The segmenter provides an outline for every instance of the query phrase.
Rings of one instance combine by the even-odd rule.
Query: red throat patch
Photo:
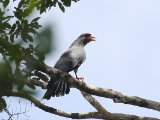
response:
[[[92,39],[89,35],[89,37],[85,37],[83,44],[84,42],[84,46],[85,45],[91,41],[92,41]]]

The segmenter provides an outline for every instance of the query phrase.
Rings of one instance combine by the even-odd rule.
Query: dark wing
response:
[[[54,67],[55,68],[65,72],[69,72],[80,66],[83,62],[84,61],[83,58],[82,58],[78,56],[73,56],[71,53],[71,51],[66,51],[60,58],[56,63]]]
[[[77,71],[79,66],[84,62],[86,57],[85,52],[82,46],[78,47],[79,46],[73,46],[71,47],[64,53],[62,55],[56,63],[54,67],[55,68],[65,72],[69,72],[73,70],[76,70]],[[70,85],[68,83],[53,76],[50,80],[47,86],[47,91],[44,96],[43,98],[48,99],[50,99],[51,96],[63,96],[64,94],[68,94],[70,90]],[[76,76],[77,78],[77,75]]]

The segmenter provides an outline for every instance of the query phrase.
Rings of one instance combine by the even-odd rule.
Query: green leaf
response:
[[[72,6],[71,5],[71,0],[60,0],[64,3],[62,4],[68,7]]]
[[[31,28],[28,29],[28,30],[35,35],[38,35],[38,33],[35,29]]]
[[[8,33],[11,34],[15,31],[16,27],[16,23],[14,23],[11,28],[11,31]]]
[[[11,43],[14,43],[14,34],[12,34],[11,33],[10,38]]]
[[[27,34],[26,35],[26,39],[27,39],[31,42],[33,42],[33,39],[31,35]]]
[[[77,2],[80,0],[73,0],[71,1]]]
[[[27,0],[25,4],[26,5],[25,8],[23,7],[20,8],[24,8],[23,17],[26,17],[30,15],[36,6],[36,1],[33,2],[32,0]]]
[[[45,1],[43,0],[44,1],[40,1],[40,14],[43,14],[41,13],[46,12]]]
[[[4,110],[7,106],[6,101],[2,98],[0,96],[0,112]]]
[[[1,8],[0,11],[0,18],[2,18],[4,14],[4,12],[2,12]]]
[[[9,23],[5,22],[1,24],[1,28],[4,29],[8,28],[9,30],[11,27],[11,25]]]
[[[20,9],[23,4],[25,0],[21,0],[18,5],[18,9],[19,7]]]
[[[23,89],[25,85],[25,78],[22,74],[21,70],[18,68],[16,68],[15,75],[16,76],[15,80],[17,84],[18,88],[19,91],[23,90]]]
[[[9,3],[9,0],[4,0],[3,5],[5,9]]]
[[[17,19],[22,20],[22,16],[23,12],[20,8],[16,8],[15,6],[16,11],[14,11],[14,14]]]
[[[25,19],[20,22],[22,23],[24,27],[28,27],[28,20]]]
[[[36,22],[42,17],[38,17],[34,18],[31,22],[32,23]]]
[[[40,29],[38,28],[43,27],[37,23],[39,22],[35,22],[31,24],[31,27],[36,29]]]
[[[19,65],[21,57],[20,55],[21,55],[20,47],[17,43],[16,45],[12,45],[11,50],[12,50],[11,53],[12,57],[14,57],[16,65],[16,66]]]
[[[61,2],[58,2],[58,5],[62,12],[65,12],[65,9]]]
[[[8,64],[4,62],[2,63],[0,63],[0,90],[12,90],[13,84],[12,77],[11,79],[12,71],[11,66]]]
[[[53,4],[54,7],[56,7],[56,5],[58,1],[59,0],[54,0],[52,4]]]
[[[20,35],[22,36],[21,37],[23,41],[27,43],[26,36],[24,33]]]

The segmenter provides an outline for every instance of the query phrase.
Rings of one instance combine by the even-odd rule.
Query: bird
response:
[[[84,33],[80,35],[70,46],[60,57],[54,66],[54,68],[55,68],[61,71],[68,73],[72,71],[74,71],[77,80],[83,79],[84,78],[79,78],[77,75],[78,68],[80,67],[83,62],[84,64],[84,62],[86,58],[86,54],[84,48],[84,46],[88,43],[92,41],[95,41],[96,38],[89,33]],[[53,76],[52,76],[49,81],[47,86],[47,90],[43,97],[43,99],[47,99],[48,101],[51,97],[55,97],[64,96],[65,94],[69,94],[70,90],[70,85],[66,82],[63,80],[57,78]]]

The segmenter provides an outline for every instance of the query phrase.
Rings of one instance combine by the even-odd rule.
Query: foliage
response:
[[[72,2],[76,2],[79,0],[22,0],[18,1],[14,0],[12,1],[6,0],[1,0],[0,3],[1,8],[0,9],[0,91],[11,91],[15,90],[20,91],[27,92],[26,87],[27,86],[32,89],[36,89],[34,88],[36,87],[26,82],[26,80],[33,79],[48,81],[48,77],[44,74],[36,70],[36,67],[31,66],[27,63],[26,59],[29,58],[33,58],[42,63],[45,59],[45,55],[51,51],[51,28],[49,27],[43,28],[42,32],[38,32],[41,27],[42,27],[39,23],[40,16],[35,16],[35,18],[31,19],[29,17],[32,13],[36,11],[40,13],[41,14],[45,12],[52,7],[56,7],[57,4],[63,13],[65,11],[65,7],[70,7]],[[0,111],[1,111],[6,108],[6,103],[1,94],[0,95]],[[15,4],[14,9],[14,11],[11,11],[9,7],[8,9],[9,4]]]

